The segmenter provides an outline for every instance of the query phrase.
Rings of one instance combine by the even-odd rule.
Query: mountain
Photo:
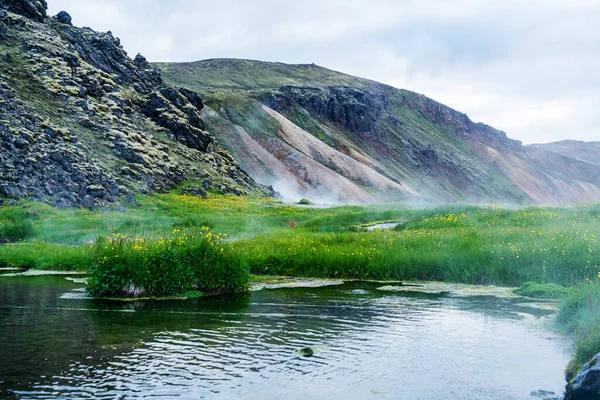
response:
[[[132,194],[166,190],[188,182],[191,192],[203,194],[205,189],[232,193],[261,195],[272,194],[271,190],[258,184],[242,170],[234,159],[205,128],[201,115],[204,103],[195,92],[164,84],[160,74],[140,55],[131,60],[111,32],[103,33],[73,26],[69,14],[63,11],[54,17],[47,17],[45,0],[0,0],[0,197],[18,198],[27,197],[62,207],[81,205],[92,208],[122,200],[135,201]]]
[[[202,196],[208,191],[248,195],[274,195],[272,184],[283,196],[335,202],[412,201],[451,202],[502,202],[519,204],[600,201],[600,169],[597,143],[564,142],[526,147],[492,127],[471,121],[467,116],[419,94],[333,71],[313,64],[297,65],[231,59],[209,60],[191,63],[149,63],[141,54],[131,59],[113,34],[73,26],[68,12],[49,17],[45,0],[0,0],[0,198],[29,198],[62,207],[82,206],[92,208],[122,201],[135,202],[134,195],[178,188]]]
[[[528,146],[487,125],[471,121],[466,115],[419,94],[337,72],[312,64],[293,65],[237,59],[213,59],[189,63],[154,63],[166,82],[197,92],[206,102],[201,115],[208,129],[254,179],[292,197],[305,197],[335,201],[387,201],[413,199],[440,202],[498,202],[520,204],[600,201],[600,153],[592,151],[599,145],[573,142]]]

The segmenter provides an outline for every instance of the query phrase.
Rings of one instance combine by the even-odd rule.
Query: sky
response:
[[[486,123],[525,143],[542,143],[567,139],[600,141],[600,10],[600,0],[304,0],[300,1],[276,0],[48,0],[51,16],[62,10],[69,12],[75,25],[114,33],[132,58],[139,52],[150,61],[192,61],[214,58],[242,58],[291,63],[313,63],[332,69],[421,93],[466,114],[474,121]]]

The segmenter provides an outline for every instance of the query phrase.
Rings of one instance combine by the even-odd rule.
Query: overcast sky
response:
[[[467,113],[472,120],[487,123],[526,143],[537,143],[568,139],[600,141],[600,0],[359,0],[300,0],[296,1],[256,0],[48,0],[50,15],[64,9],[72,15],[74,25],[114,32],[131,57],[140,52],[151,61],[191,61],[220,57],[243,58],[292,63],[311,63],[422,93],[455,109]]]

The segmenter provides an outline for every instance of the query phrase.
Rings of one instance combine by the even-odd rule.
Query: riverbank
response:
[[[247,199],[235,197],[216,197],[205,199],[174,194],[138,198],[139,205],[92,212],[85,210],[56,210],[42,204],[26,202],[18,206],[0,209],[0,237],[6,244],[0,246],[0,267],[15,267],[70,270],[87,270],[91,267],[108,282],[120,282],[114,287],[127,288],[134,276],[155,276],[156,295],[175,295],[198,286],[200,281],[218,291],[227,286],[222,274],[213,273],[208,262],[193,263],[190,246],[179,242],[178,238],[211,233],[210,241],[195,247],[197,253],[215,247],[223,260],[235,260],[236,285],[235,290],[245,289],[248,273],[302,277],[389,280],[421,280],[518,286],[525,282],[552,283],[570,288],[561,315],[558,319],[565,331],[574,335],[577,345],[575,367],[600,350],[600,338],[592,333],[600,331],[600,322],[593,316],[599,314],[600,246],[600,205],[508,209],[499,207],[455,206],[415,209],[399,205],[348,206],[326,208],[296,207],[268,199]],[[129,244],[126,252],[116,253],[98,246],[99,236]],[[393,229],[366,231],[357,228],[382,221],[399,222]],[[124,260],[102,270],[99,260],[108,256],[111,260]],[[141,273],[133,266],[152,255]],[[143,278],[132,287],[138,288],[148,286]],[[201,281],[193,270],[206,272]],[[137,239],[143,241],[143,246],[134,251]],[[147,271],[163,271],[161,275]],[[156,255],[169,253],[167,258]]]

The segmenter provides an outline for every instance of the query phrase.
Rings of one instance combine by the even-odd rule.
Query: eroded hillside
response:
[[[465,115],[419,94],[329,70],[312,64],[292,65],[245,60],[217,59],[192,63],[156,64],[167,82],[196,91],[207,101],[203,116],[208,128],[255,179],[291,196],[319,197],[335,201],[417,200],[449,202],[504,202],[518,204],[600,201],[600,169],[592,154],[583,159],[563,147],[524,146],[518,141],[509,139],[506,134],[482,123],[474,123]]]

